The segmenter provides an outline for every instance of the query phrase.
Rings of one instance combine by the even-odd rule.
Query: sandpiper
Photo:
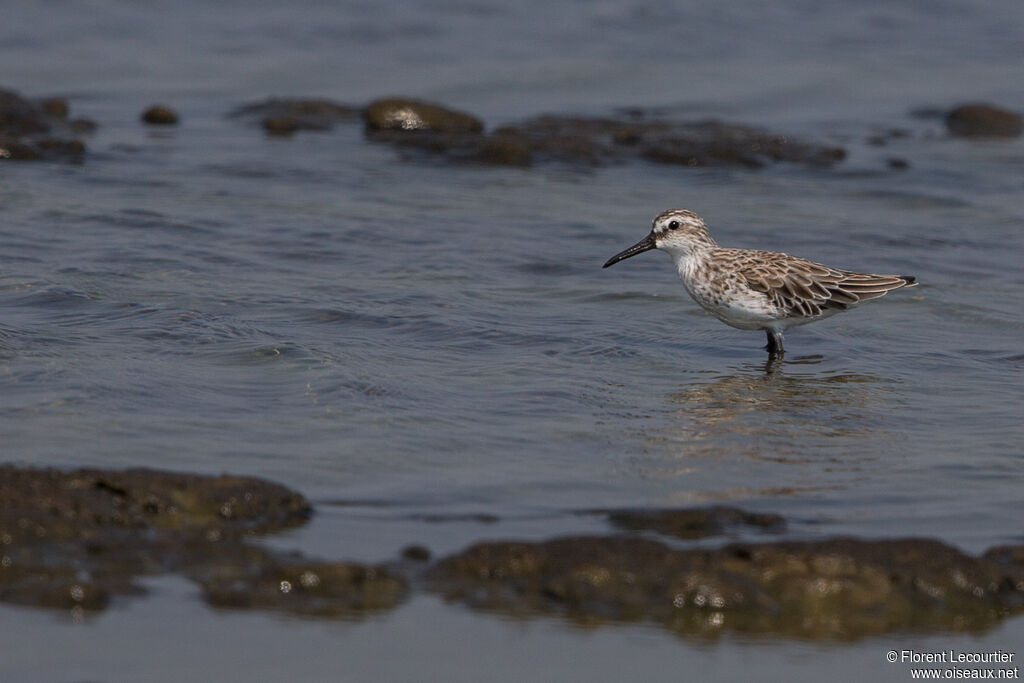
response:
[[[745,330],[765,330],[767,337],[767,350],[774,358],[783,356],[783,331],[790,327],[818,320],[853,307],[863,301],[879,297],[891,290],[917,285],[915,276],[870,274],[829,267],[806,259],[778,252],[720,247],[710,235],[702,218],[694,212],[684,209],[669,209],[654,218],[651,232],[641,241],[611,258],[604,264],[604,268],[650,249],[660,249],[669,253],[689,294],[703,308],[728,325]]]

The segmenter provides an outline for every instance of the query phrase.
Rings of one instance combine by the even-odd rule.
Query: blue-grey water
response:
[[[332,559],[388,560],[411,542],[445,554],[484,538],[537,538],[607,529],[577,509],[624,506],[659,507],[721,502],[785,515],[793,536],[935,537],[971,552],[1022,540],[1024,286],[1024,142],[949,139],[938,120],[912,118],[910,110],[984,100],[1024,110],[1024,5],[1014,1],[697,3],[621,0],[598,2],[203,3],[187,0],[158,6],[113,1],[10,3],[0,22],[0,85],[31,96],[66,95],[74,113],[97,121],[84,164],[12,163],[0,165],[0,433],[3,461],[38,466],[140,466],[266,476],[307,494],[319,510],[310,525],[267,542]],[[906,667],[884,663],[889,648],[1021,649],[1024,625],[1019,618],[981,635],[886,636],[843,645],[729,636],[711,645],[640,625],[583,630],[557,620],[518,621],[477,614],[423,594],[390,613],[348,623],[209,610],[183,578],[150,579],[150,596],[126,600],[83,624],[51,612],[0,606],[4,681],[483,680],[733,680],[908,679]],[[837,168],[699,169],[638,163],[598,168],[494,168],[410,159],[365,139],[358,123],[278,140],[224,116],[232,107],[270,95],[323,96],[356,104],[398,92],[476,112],[491,126],[546,112],[606,114],[622,107],[662,107],[682,118],[719,117],[848,147],[851,156]],[[840,267],[917,275],[922,285],[787,335],[787,362],[766,374],[763,335],[731,329],[702,313],[681,288],[668,257],[652,252],[602,271],[603,261],[646,235],[653,214],[675,205],[698,210],[722,245],[786,250]],[[173,129],[146,129],[137,114],[156,100],[174,105],[183,121]],[[893,127],[910,133],[877,148],[865,138]],[[889,170],[889,157],[907,159],[909,170]]]

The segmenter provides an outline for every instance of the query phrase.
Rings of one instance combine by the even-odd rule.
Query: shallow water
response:
[[[308,494],[320,511],[311,525],[268,542],[330,558],[386,560],[413,541],[444,554],[480,539],[607,531],[577,510],[596,507],[686,505],[719,500],[788,517],[792,536],[936,537],[971,551],[1021,540],[1023,308],[1019,297],[1024,142],[949,140],[936,121],[908,117],[910,109],[984,99],[1023,110],[1017,3],[783,3],[768,11],[746,4],[691,6],[616,0],[595,5],[471,3],[320,4],[303,8],[183,4],[153,10],[115,3],[49,3],[13,9],[0,31],[3,85],[31,96],[68,95],[74,113],[99,122],[84,164],[4,164],[0,193],[0,425],[6,461],[43,466],[143,466],[267,476]],[[904,681],[907,671],[881,661],[891,641],[965,649],[1020,646],[1020,618],[989,634],[876,639],[843,646],[729,638],[710,646],[636,626],[583,631],[554,620],[518,621],[476,615],[423,596],[389,614],[343,624],[211,611],[178,579],[157,579],[152,593],[80,625],[51,614],[0,606],[0,622],[15,654],[0,665],[4,680],[242,680],[270,670],[296,680],[449,678],[614,680],[641,670],[651,680],[677,680],[694,669],[727,681],[756,668],[800,681],[851,666]],[[633,164],[603,168],[488,168],[405,159],[389,147],[367,143],[357,124],[282,140],[224,118],[229,108],[270,95],[326,96],[357,103],[391,92],[422,96],[478,113],[491,125],[544,112],[605,113],[627,106],[663,107],[685,118],[712,115],[849,146],[850,159],[828,171],[783,166],[756,171]],[[649,253],[602,271],[604,260],[643,237],[654,214],[672,205],[700,211],[721,244],[784,250],[848,268],[916,274],[922,285],[787,335],[787,362],[766,370],[761,334],[733,330],[702,314],[684,292],[666,256]],[[142,128],[137,112],[157,99],[176,106],[184,123],[171,131]],[[912,134],[872,148],[866,137],[895,126]],[[160,647],[167,655],[149,664],[131,653]],[[888,170],[888,157],[909,159],[909,171]]]

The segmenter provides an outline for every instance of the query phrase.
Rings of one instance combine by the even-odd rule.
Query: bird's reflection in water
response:
[[[829,461],[851,466],[876,456],[889,436],[884,431],[886,412],[891,399],[892,385],[888,380],[861,374],[819,370],[822,356],[805,356],[792,359],[770,359],[767,363],[740,365],[733,372],[666,396],[672,424],[650,437],[669,446],[674,455],[694,457],[742,456],[765,461],[800,463]]]

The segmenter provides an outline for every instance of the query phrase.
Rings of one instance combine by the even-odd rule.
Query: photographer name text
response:
[[[1006,663],[1014,661],[1015,653],[998,650],[982,652],[969,652],[952,650],[934,651],[928,652],[904,649],[900,651],[899,661],[911,663]]]

